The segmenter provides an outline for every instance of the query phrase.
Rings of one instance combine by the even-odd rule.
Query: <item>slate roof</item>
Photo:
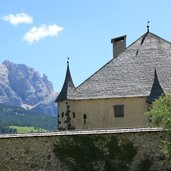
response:
[[[111,60],[86,80],[73,91],[73,87],[71,92],[67,97],[66,93],[63,93],[66,99],[91,99],[108,98],[131,97],[138,97],[149,96],[150,94],[154,79],[154,72],[155,67],[158,75],[158,79],[163,89],[166,93],[171,93],[171,43],[150,32],[146,32],[146,33],[126,48],[126,50]],[[60,96],[57,100],[61,100]]]
[[[69,64],[67,61],[67,68],[65,80],[61,91],[58,96],[55,102],[64,101],[62,100],[68,99],[68,98],[70,95],[71,93],[72,95],[75,90],[75,87],[73,82],[72,79],[70,72]]]

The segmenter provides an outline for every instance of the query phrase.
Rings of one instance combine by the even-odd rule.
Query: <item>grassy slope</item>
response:
[[[16,126],[11,126],[9,127],[17,130],[17,133],[36,133],[43,132],[47,132],[47,130],[39,128],[32,127],[28,127]]]

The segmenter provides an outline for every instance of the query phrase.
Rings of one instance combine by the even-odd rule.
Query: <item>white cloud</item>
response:
[[[55,24],[53,25],[48,25],[50,26],[44,25],[39,26],[41,27],[34,27],[25,34],[24,39],[25,40],[30,43],[33,43],[34,41],[38,41],[43,38],[50,36],[57,36],[59,32],[63,30],[63,29],[64,28],[59,26]]]
[[[24,23],[29,24],[33,22],[33,17],[28,15],[29,14],[23,13],[16,13],[18,14],[13,15],[15,14],[9,14],[7,15],[2,17],[2,19],[9,22],[10,24],[15,25],[21,24]]]

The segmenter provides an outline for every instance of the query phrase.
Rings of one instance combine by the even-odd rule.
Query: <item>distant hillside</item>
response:
[[[45,114],[37,113],[27,110],[24,109],[20,107],[7,105],[3,104],[0,104],[0,122],[2,125],[9,126],[13,125],[20,126],[29,126],[46,129],[49,130],[56,130],[57,128],[57,117],[55,116]]]
[[[53,84],[49,81],[46,75],[40,76],[39,72],[23,64],[16,64],[6,60],[0,66],[0,103],[3,104],[7,104],[22,107],[36,112],[48,114],[52,115],[56,115],[57,111],[57,106],[54,101],[55,101],[57,95],[53,88]]]

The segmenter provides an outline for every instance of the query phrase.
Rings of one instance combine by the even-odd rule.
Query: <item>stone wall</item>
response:
[[[62,138],[65,138],[66,141],[70,139],[70,137],[76,137],[80,138],[84,136],[96,137],[100,137],[107,141],[112,137],[116,138],[121,145],[122,140],[127,140],[132,143],[137,150],[133,160],[129,166],[129,170],[133,171],[137,171],[141,169],[143,162],[147,162],[146,165],[150,162],[149,169],[150,167],[150,171],[156,171],[165,170],[164,159],[160,151],[160,147],[163,133],[160,129],[141,128],[143,129],[115,129],[101,130],[79,131],[68,131],[49,133],[36,134],[10,135],[0,135],[0,170],[3,171],[66,171],[71,169],[68,166],[64,164],[64,162],[58,159],[54,152],[54,145],[59,145]],[[99,163],[100,169],[96,168],[96,170],[104,170],[102,166]]]

